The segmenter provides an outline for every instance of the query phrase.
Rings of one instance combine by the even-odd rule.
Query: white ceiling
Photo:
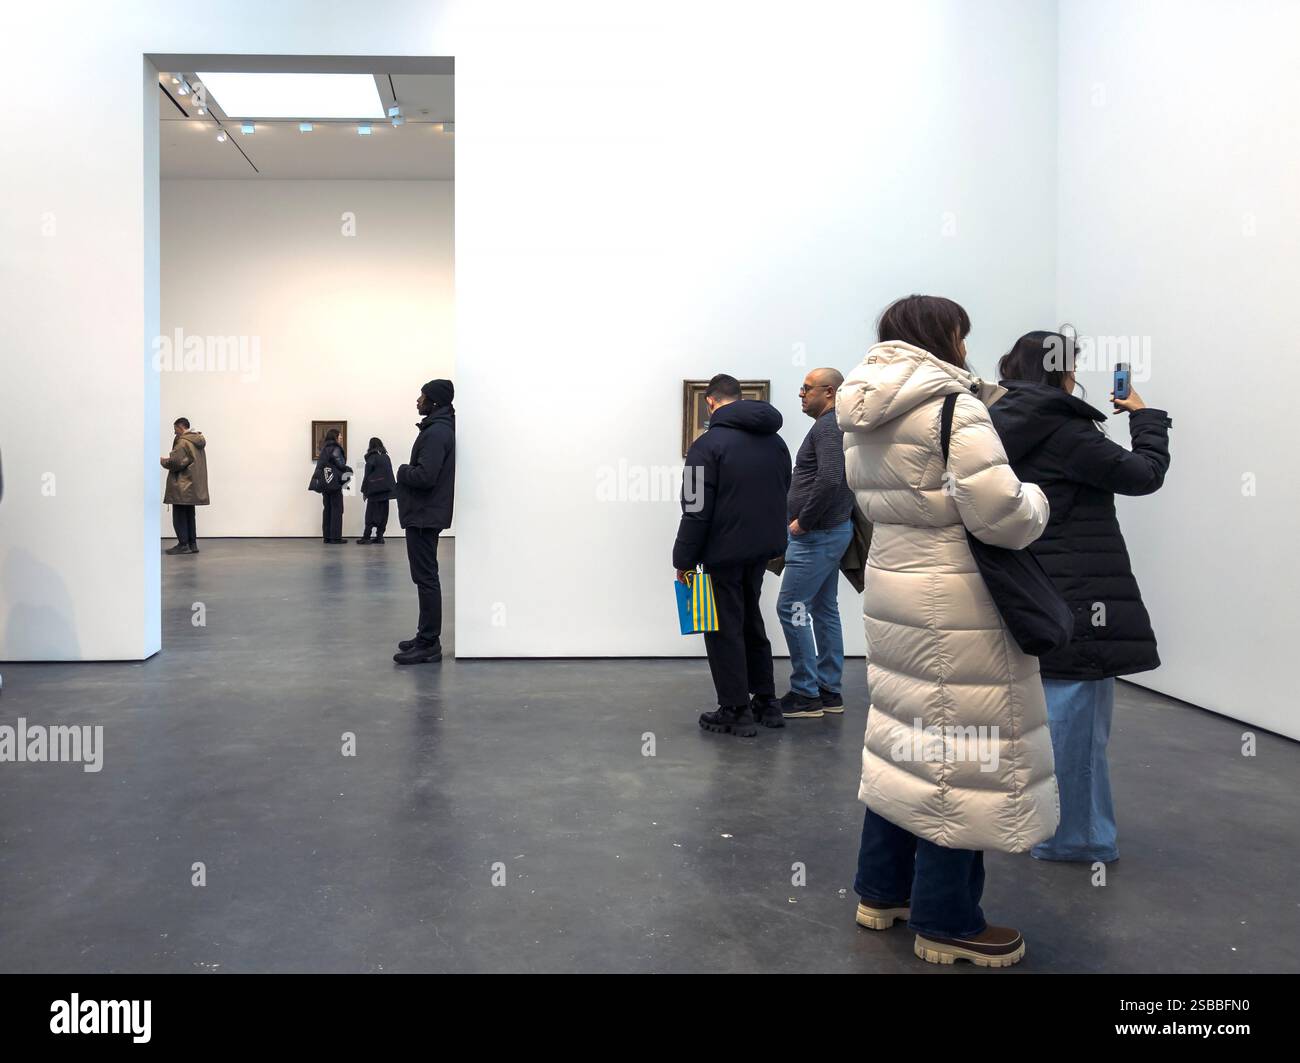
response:
[[[356,122],[315,122],[312,133],[300,133],[297,121],[257,121],[254,135],[242,135],[239,121],[227,118],[218,99],[208,93],[208,115],[198,116],[193,96],[179,96],[171,78],[182,73],[193,84],[193,68],[163,70],[160,74],[161,178],[168,179],[454,179],[454,133],[443,131],[440,123],[454,122],[454,74],[390,73],[377,65],[370,70],[385,106],[400,104],[405,123],[396,127],[374,120],[370,136],[358,135]],[[215,138],[222,125],[229,136],[224,143]]]

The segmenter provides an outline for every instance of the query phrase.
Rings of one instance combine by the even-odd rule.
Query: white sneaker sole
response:
[[[910,916],[910,907],[890,908],[872,908],[860,902],[857,907],[856,918],[857,925],[874,930],[886,930],[892,927],[896,921],[906,921]]]

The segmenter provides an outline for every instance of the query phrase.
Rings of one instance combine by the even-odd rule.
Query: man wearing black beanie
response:
[[[417,588],[419,601],[419,625],[415,638],[400,642],[393,661],[402,665],[438,662],[442,656],[440,640],[442,608],[437,556],[439,535],[452,521],[455,471],[455,441],[454,388],[451,380],[437,379],[425,383],[417,400],[417,411],[423,416],[409,462],[400,466],[396,474],[399,523],[405,531],[411,577]]]

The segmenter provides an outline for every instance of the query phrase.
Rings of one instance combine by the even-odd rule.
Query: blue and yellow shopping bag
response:
[[[689,586],[675,580],[675,586],[681,631],[685,635],[717,631],[719,627],[712,583],[709,575],[701,570],[687,574]]]

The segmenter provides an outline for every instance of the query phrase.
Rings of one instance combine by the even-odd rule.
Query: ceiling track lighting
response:
[[[387,117],[392,118],[399,117],[401,114],[401,110],[400,105],[393,105],[387,109]]]
[[[178,87],[177,91],[179,96],[186,96],[190,94],[190,87],[186,80],[182,78],[178,83]]]
[[[397,127],[404,124],[404,118],[400,115],[393,115],[390,120],[393,127]]]
[[[220,143],[224,143],[227,139],[227,134],[225,130],[221,129],[216,136],[216,140]]]

